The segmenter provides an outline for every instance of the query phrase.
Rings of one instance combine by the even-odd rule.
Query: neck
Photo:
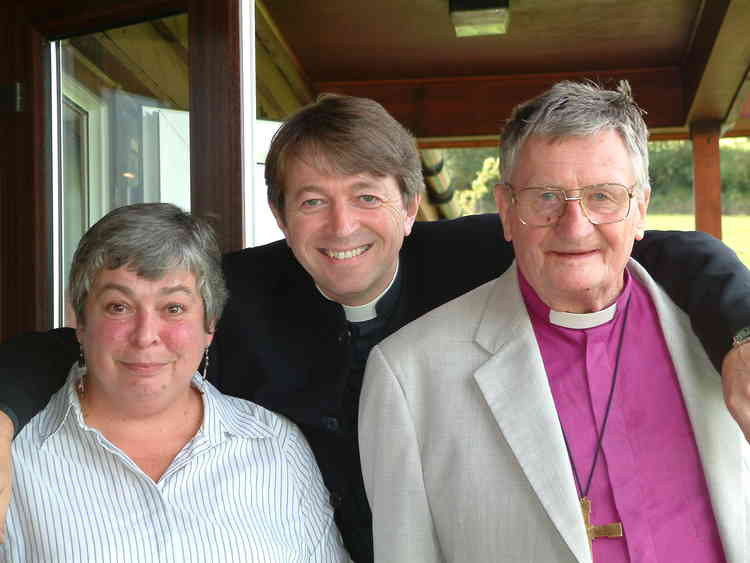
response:
[[[608,307],[614,303],[622,291],[624,286],[623,278],[619,278],[619,283],[611,287],[604,289],[588,289],[570,294],[563,292],[540,292],[537,287],[534,290],[542,301],[553,310],[563,312],[581,314],[598,312]]]
[[[203,416],[203,406],[201,394],[191,386],[186,389],[184,393],[165,404],[163,398],[146,398],[136,401],[123,401],[111,400],[97,388],[96,384],[87,377],[86,386],[83,396],[79,396],[87,425],[100,431],[112,441],[117,444],[116,436],[133,435],[137,433],[146,439],[160,440],[170,435],[175,436],[188,433],[192,436],[200,426]]]
[[[390,283],[374,298],[363,304],[352,305],[341,302],[338,303],[343,307],[347,321],[352,322],[361,322],[371,320],[377,317],[377,313],[376,306],[383,297],[392,287],[398,276],[398,263],[397,261]],[[327,300],[338,302],[330,297],[316,284],[318,290]]]

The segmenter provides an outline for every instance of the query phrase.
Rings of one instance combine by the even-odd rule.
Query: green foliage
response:
[[[690,141],[656,141],[649,144],[652,193],[649,213],[693,214],[693,177],[692,146]],[[493,188],[499,177],[499,161],[496,147],[479,148],[445,149],[445,167],[451,179],[451,185],[456,191],[456,199],[464,214],[491,212],[495,211]],[[722,191],[722,206],[724,214],[750,214],[750,138],[735,138],[720,140]]]
[[[445,162],[444,166],[451,180],[451,185],[456,191],[454,197],[463,215],[482,213],[495,212],[496,208],[494,200],[494,186],[499,180],[499,159],[497,155],[497,148],[488,147],[477,148],[445,149],[444,154]]]
[[[692,192],[693,178],[692,146],[689,141],[657,141],[649,144],[650,170],[652,193],[649,213],[693,213],[693,196]],[[722,191],[722,206],[724,214],[750,214],[750,140],[746,138],[720,140]]]

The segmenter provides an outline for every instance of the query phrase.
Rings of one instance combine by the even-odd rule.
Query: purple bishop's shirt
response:
[[[622,346],[620,365],[602,448],[588,495],[592,503],[591,523],[595,525],[622,522],[625,537],[595,539],[593,543],[594,562],[673,563],[708,563],[725,561],[696,444],[673,364],[663,336],[655,308],[646,289],[626,272],[624,289],[613,306],[600,312],[584,315],[552,312],[539,298],[519,271],[521,291],[538,341],[555,403],[582,486],[586,486],[611,387],[617,347],[626,305],[630,308]]]

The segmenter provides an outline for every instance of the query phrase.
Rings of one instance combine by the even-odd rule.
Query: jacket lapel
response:
[[[476,341],[490,353],[490,358],[473,375],[505,439],[548,515],[576,558],[582,562],[591,560],[577,493],[559,421],[536,340],[518,286],[516,269],[514,265],[497,281],[478,328]]]
[[[737,425],[726,408],[721,389],[716,380],[718,376],[698,340],[689,329],[689,320],[669,299],[637,262],[631,261],[629,268],[647,287],[656,306],[667,345],[671,355],[698,447],[717,525],[727,559],[731,563],[746,562],[748,550],[747,495],[747,471],[744,466],[748,447]]]

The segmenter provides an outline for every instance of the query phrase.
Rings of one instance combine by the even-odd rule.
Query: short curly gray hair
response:
[[[204,323],[207,332],[211,332],[221,314],[228,295],[221,267],[221,255],[213,228],[205,221],[183,211],[175,205],[163,203],[142,203],[120,207],[110,212],[91,227],[80,240],[72,261],[68,290],[69,298],[79,325],[85,326],[85,302],[98,274],[104,269],[115,269],[125,266],[147,280],[158,280],[175,268],[184,268],[195,276],[196,286],[204,304]]]
[[[544,137],[554,141],[574,136],[589,136],[611,129],[619,134],[631,158],[640,193],[649,186],[648,128],[643,118],[644,112],[634,101],[629,83],[622,79],[615,90],[607,90],[592,82],[561,81],[540,95],[519,105],[515,108],[502,133],[500,141],[501,162],[503,178],[507,180],[511,176],[519,154],[526,140],[532,135]]]

